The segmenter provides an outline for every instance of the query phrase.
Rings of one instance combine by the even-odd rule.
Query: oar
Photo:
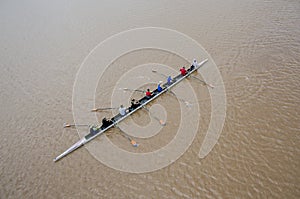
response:
[[[176,94],[170,90],[169,90],[171,93],[172,94],[179,100],[185,103],[187,107],[188,106],[191,104],[189,102],[177,97],[178,96],[174,95]],[[165,77],[168,78],[168,76],[164,74],[160,73],[157,71],[153,69],[152,68],[152,72],[156,73]]]
[[[137,147],[140,145],[135,142],[137,141],[135,141],[123,131],[121,130],[119,126],[115,125],[115,127],[116,127],[121,131],[123,136],[128,139],[133,147]]]
[[[198,80],[203,83],[203,84],[208,86],[213,89],[215,87],[213,85],[209,84],[202,80],[197,77],[193,76],[190,76]]]
[[[115,107],[110,107],[108,108],[97,108],[90,110],[93,112],[102,111],[106,110],[119,109]]]
[[[209,84],[202,80],[194,76],[190,76],[202,82],[203,84],[208,86],[213,89],[215,87],[213,85]],[[165,77],[168,78],[168,76],[164,74],[160,73],[157,71],[153,69],[152,68],[152,72],[156,73]]]
[[[153,69],[152,68],[152,72],[156,73],[164,77],[168,78],[168,76],[157,71]]]
[[[177,97],[175,93],[173,91],[169,90],[169,92],[173,95],[180,101],[184,102],[186,106],[192,105],[189,103],[189,102],[183,99]]]
[[[149,109],[144,106],[143,107],[148,113],[149,111],[149,115],[156,120],[163,126],[167,125],[166,124],[166,122],[164,122],[164,121],[160,119],[155,116],[152,115]]]
[[[80,126],[89,126],[91,125],[83,124],[72,124],[64,123],[63,128],[73,127]]]
[[[123,90],[128,91],[134,91],[144,93],[146,92],[143,90],[135,89],[123,88]]]

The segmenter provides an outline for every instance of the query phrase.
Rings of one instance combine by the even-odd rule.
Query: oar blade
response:
[[[71,124],[65,123],[64,122],[63,128],[66,128],[71,127]]]
[[[137,141],[132,140],[130,141],[132,146],[134,147],[138,147],[139,145],[135,142]]]
[[[166,122],[162,121],[164,120],[159,120],[159,122],[162,126],[166,126]]]

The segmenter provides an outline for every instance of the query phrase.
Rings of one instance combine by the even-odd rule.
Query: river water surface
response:
[[[300,88],[300,4],[298,0],[256,0],[146,1],[127,0],[116,3],[109,1],[55,1],[47,2],[30,0],[17,2],[13,1],[0,1],[0,8],[0,102],[1,106],[0,123],[0,198],[300,198],[300,192],[300,110],[299,106]],[[222,134],[212,151],[203,160],[197,156],[209,123],[210,115],[210,99],[207,87],[193,80],[188,80],[197,91],[201,113],[197,136],[184,155],[172,164],[162,169],[147,173],[135,174],[118,171],[106,166],[93,157],[84,147],[56,163],[52,159],[80,139],[75,129],[62,129],[63,122],[73,122],[72,107],[72,93],[77,71],[86,56],[96,45],[112,35],[129,29],[149,26],[168,28],[184,33],[201,44],[214,60],[222,76],[226,92],[227,105],[226,118]],[[129,151],[147,152],[164,146],[171,140],[178,127],[175,122],[181,119],[175,114],[168,117],[167,126],[151,139],[138,139],[140,147],[134,150],[125,138],[115,129],[109,131],[107,137],[118,146]],[[147,49],[133,52],[122,56],[111,65],[110,69],[123,65],[123,70],[146,61],[159,63],[172,66],[176,70],[184,62],[176,56],[166,52]],[[108,106],[110,101],[110,86],[119,80],[120,74],[112,70],[107,70],[107,81],[99,82],[95,104],[99,106]],[[179,112],[177,108],[179,103],[172,95],[165,95],[157,101],[168,111]],[[146,111],[141,111],[131,119],[141,125],[149,124],[150,118]],[[104,138],[100,136],[94,141],[101,145]],[[97,113],[99,119],[112,113]],[[136,97],[141,97],[140,93],[132,93]],[[99,89],[104,85],[106,90]],[[85,109],[84,103],[81,108]]]

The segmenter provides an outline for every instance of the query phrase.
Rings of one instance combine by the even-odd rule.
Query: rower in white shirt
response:
[[[123,117],[126,113],[126,109],[122,104],[119,109],[119,112]]]

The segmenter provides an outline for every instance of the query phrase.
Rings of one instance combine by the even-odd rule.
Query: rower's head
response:
[[[150,92],[150,89],[148,87],[147,91]]]
[[[185,69],[185,66],[183,66],[183,69]]]
[[[194,58],[193,61],[194,63],[198,61]]]
[[[120,105],[121,108],[123,108],[123,105]]]
[[[134,99],[130,100],[133,102],[136,100]]]
[[[162,81],[159,81],[158,84],[159,85],[163,83]]]

